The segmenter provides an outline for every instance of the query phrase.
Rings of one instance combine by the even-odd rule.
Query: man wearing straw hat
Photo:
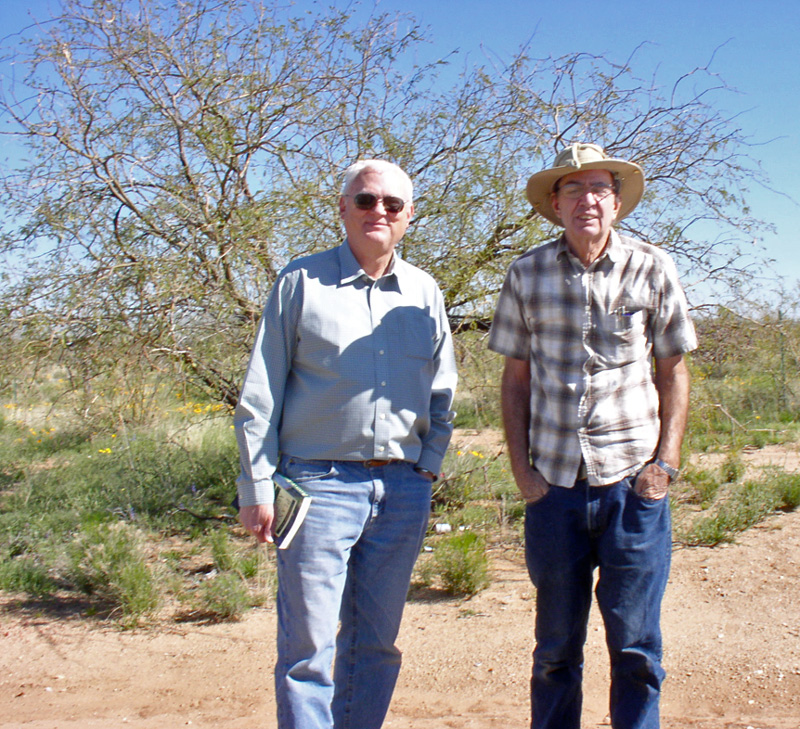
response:
[[[534,656],[531,687],[532,729],[580,729],[583,655],[595,568],[598,573],[596,596],[604,622],[611,665],[610,714],[614,729],[652,729],[659,726],[659,694],[663,679],[660,607],[669,572],[671,545],[669,482],[677,476],[688,409],[689,376],[683,355],[696,347],[696,337],[673,261],[659,248],[617,233],[611,226],[634,210],[644,192],[644,173],[637,164],[609,157],[597,144],[572,144],[557,155],[553,166],[533,175],[527,183],[527,197],[538,213],[564,230],[560,237],[521,256],[511,266],[500,294],[488,346],[506,357],[502,383],[503,416],[510,461],[516,483],[526,502],[526,563],[537,594]]]

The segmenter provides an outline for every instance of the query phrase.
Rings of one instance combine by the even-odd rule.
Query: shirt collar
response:
[[[354,256],[346,239],[339,248],[340,282],[343,284],[351,283],[361,277],[369,278],[364,271]],[[400,280],[402,274],[404,262],[399,257],[396,252],[393,252],[392,259],[387,271],[382,277],[383,279],[392,276]]]

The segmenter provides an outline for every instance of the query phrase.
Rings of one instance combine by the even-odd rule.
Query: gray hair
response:
[[[366,172],[371,172],[394,175],[398,178],[403,188],[402,194],[406,202],[411,202],[413,198],[413,184],[409,176],[402,168],[395,164],[385,160],[375,159],[369,159],[365,160],[360,160],[354,163],[347,168],[344,174],[342,190],[342,196],[346,195],[354,182]]]

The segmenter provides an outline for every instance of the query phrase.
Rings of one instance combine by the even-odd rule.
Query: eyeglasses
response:
[[[406,206],[406,201],[396,196],[387,196],[379,197],[371,193],[362,192],[358,193],[353,196],[355,206],[361,210],[371,210],[375,208],[379,200],[381,201],[385,210],[389,213],[399,213]]]
[[[576,200],[580,199],[588,192],[592,194],[597,201],[604,199],[615,192],[615,187],[612,183],[599,182],[586,185],[576,182],[569,182],[558,188],[557,192],[563,194],[567,199]]]

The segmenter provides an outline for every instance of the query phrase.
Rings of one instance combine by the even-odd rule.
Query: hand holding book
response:
[[[239,513],[240,520],[247,531],[255,535],[259,542],[274,542],[278,548],[284,549],[288,547],[298,530],[306,515],[312,499],[301,487],[283,475],[276,472],[273,477],[275,491],[274,504],[239,508],[238,495],[231,504]]]
[[[274,513],[272,529],[275,544],[281,549],[287,548],[296,534],[306,515],[312,499],[301,487],[283,475],[276,472],[273,477],[275,485]]]

